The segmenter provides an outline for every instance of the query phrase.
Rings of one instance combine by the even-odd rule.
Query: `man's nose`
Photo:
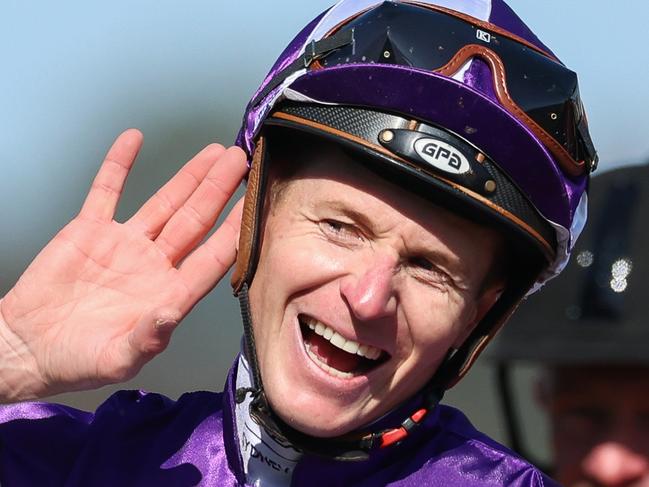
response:
[[[349,305],[355,317],[361,320],[369,320],[388,316],[396,312],[397,304],[397,297],[395,291],[395,283],[397,267],[396,259],[386,256],[379,256],[373,255],[368,259],[356,262],[354,271],[343,278],[340,284],[340,292]]]
[[[634,452],[622,444],[615,442],[605,442],[595,447],[583,461],[582,466],[585,474],[599,485],[606,486],[623,486],[630,482],[637,481],[645,476],[649,476],[649,462],[647,458],[639,454]]]

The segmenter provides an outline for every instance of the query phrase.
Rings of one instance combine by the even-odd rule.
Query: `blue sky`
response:
[[[131,213],[185,160],[210,141],[232,142],[247,99],[281,50],[299,28],[331,3],[323,0],[234,2],[215,0],[113,0],[109,2],[62,0],[57,2],[4,0],[0,4],[0,158],[3,174],[0,178],[0,293],[6,290],[45,242],[76,212],[100,159],[113,138],[126,127],[137,126],[145,132],[145,147],[130,180],[120,213],[122,217]],[[642,0],[626,0],[622,3],[599,0],[512,0],[510,4],[569,67],[578,72],[594,139],[600,151],[602,170],[623,163],[636,163],[649,158],[646,114],[649,110],[649,56],[639,48],[646,43],[649,3]],[[226,285],[203,303],[174,340],[168,360],[147,368],[136,385],[172,391],[221,384],[222,368],[227,365],[238,342],[239,329],[236,305]],[[191,373],[176,366],[180,362],[215,373]],[[216,322],[234,323],[225,328]],[[176,390],[168,383],[181,384]]]

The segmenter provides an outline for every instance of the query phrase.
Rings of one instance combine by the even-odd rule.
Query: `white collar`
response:
[[[291,482],[293,471],[302,454],[291,446],[281,444],[269,436],[252,418],[249,413],[249,408],[252,397],[248,394],[243,402],[235,404],[235,412],[240,451],[242,456],[247,482],[256,487],[288,487]],[[236,389],[251,387],[252,382],[249,365],[242,352],[239,357],[236,380]]]

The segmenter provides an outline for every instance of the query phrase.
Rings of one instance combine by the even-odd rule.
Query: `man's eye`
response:
[[[361,235],[353,225],[335,220],[328,219],[321,221],[320,226],[325,233],[338,239],[343,239],[347,240],[351,239],[356,240],[360,239]]]
[[[345,230],[345,224],[335,220],[325,220],[324,223],[327,226],[328,230],[332,231],[336,233],[339,233]]]
[[[407,262],[408,266],[415,277],[427,283],[433,283],[437,285],[442,284],[451,284],[454,282],[446,272],[438,267],[434,262],[424,257],[410,257]]]
[[[421,257],[413,257],[409,259],[409,261],[410,265],[417,268],[425,270],[431,270],[435,269],[435,267],[432,262],[431,263],[428,259]]]

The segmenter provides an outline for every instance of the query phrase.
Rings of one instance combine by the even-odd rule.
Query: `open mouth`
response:
[[[390,358],[388,353],[375,347],[344,338],[330,327],[311,317],[299,314],[298,318],[306,351],[313,362],[326,372],[336,377],[348,379],[366,373],[380,365]]]

